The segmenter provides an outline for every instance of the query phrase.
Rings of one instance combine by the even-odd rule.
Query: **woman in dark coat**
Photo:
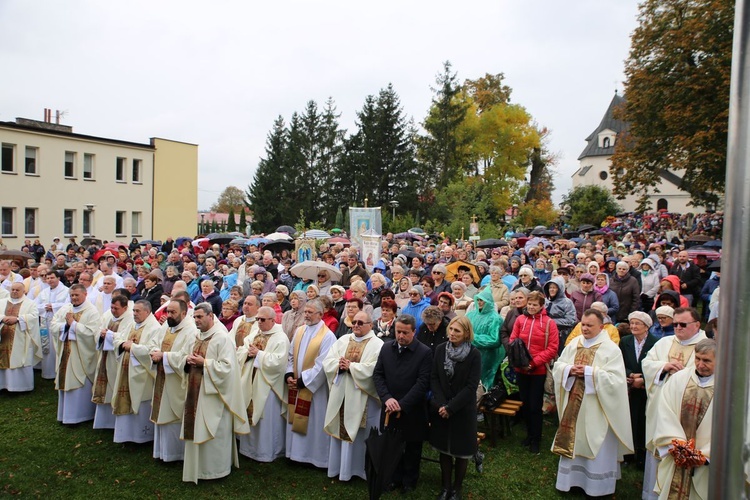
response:
[[[438,500],[461,499],[462,482],[465,476],[469,459],[476,453],[476,393],[481,373],[481,355],[478,349],[472,345],[473,337],[473,329],[470,321],[465,317],[456,317],[448,324],[448,341],[438,346],[435,351],[431,379],[431,388],[433,396],[430,402],[431,444],[440,454],[440,461],[442,481],[442,490],[438,496]],[[455,468],[455,481],[451,480]]]
[[[159,277],[154,273],[150,273],[143,279],[144,287],[141,298],[150,302],[152,307],[152,311],[157,311],[161,306],[161,296],[164,292],[162,287],[159,283]]]

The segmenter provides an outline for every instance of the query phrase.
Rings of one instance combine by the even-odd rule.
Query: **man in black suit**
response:
[[[400,429],[406,442],[405,450],[400,460],[392,481],[394,487],[401,486],[402,492],[407,493],[414,490],[418,481],[422,450],[422,445],[428,434],[428,423],[426,399],[426,393],[429,388],[432,363],[432,352],[430,348],[416,339],[416,319],[409,315],[403,315],[396,318],[395,329],[396,340],[383,344],[373,375],[376,389],[383,404],[383,419],[386,413],[390,414],[389,424]]]
[[[632,335],[627,335],[621,338],[619,345],[622,352],[627,378],[631,421],[635,451],[635,460],[638,467],[643,467],[645,459],[645,441],[647,392],[641,364],[648,352],[658,340],[654,335],[650,334],[649,330],[653,323],[651,317],[645,312],[637,311],[631,313],[628,317],[629,324]]]
[[[702,285],[700,269],[696,264],[691,262],[687,251],[684,250],[679,252],[677,259],[670,270],[669,274],[678,276],[680,280],[680,290],[675,291],[686,297],[690,304],[695,306],[700,297],[700,292]]]

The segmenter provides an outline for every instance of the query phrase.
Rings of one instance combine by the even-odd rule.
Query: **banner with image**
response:
[[[304,262],[310,260],[316,260],[316,240],[313,238],[302,238],[295,241],[295,253],[296,263]]]
[[[382,234],[382,228],[381,207],[370,207],[366,208],[360,207],[349,207],[349,218],[350,224],[349,233],[349,237],[352,242],[356,241],[361,244],[362,240],[360,236],[369,230],[372,230],[379,235]]]
[[[360,255],[361,260],[365,263],[365,267],[369,273],[373,273],[373,267],[380,257],[380,248],[381,236],[372,234],[364,234],[359,237],[362,239],[362,251]]]

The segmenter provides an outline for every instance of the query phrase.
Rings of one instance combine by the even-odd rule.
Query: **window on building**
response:
[[[36,229],[37,225],[37,208],[25,208],[25,236],[32,237],[37,235]]]
[[[141,224],[142,218],[142,212],[132,212],[131,217],[131,230],[133,236],[141,236],[142,234]]]
[[[15,155],[15,144],[2,143],[2,150],[0,160],[0,171],[3,173],[14,173],[15,171],[14,159]]]
[[[69,237],[74,235],[75,231],[74,225],[75,221],[75,210],[65,209],[64,211],[63,230],[64,236]]]
[[[11,207],[2,207],[1,212],[1,219],[0,223],[2,236],[6,237],[9,236],[15,236],[14,229],[14,223],[15,209]]]
[[[599,176],[601,180],[606,180],[608,177],[608,172],[603,170],[603,171],[600,172]]]
[[[126,158],[118,157],[116,161],[116,182],[126,182]]]
[[[126,211],[117,211],[116,214],[115,228],[115,232],[117,236],[125,236],[125,223]]]
[[[609,137],[605,137],[603,140],[602,146],[603,148],[607,148],[611,147],[611,141]]]
[[[65,178],[76,179],[76,152],[65,152],[64,174]]]
[[[86,180],[94,180],[94,154],[84,153],[83,174],[83,178]]]
[[[82,230],[83,236],[91,236],[94,234],[93,227],[93,220],[94,214],[93,210],[84,210],[83,215],[83,219]]]
[[[30,175],[37,175],[38,173],[37,167],[38,163],[38,147],[26,146],[25,151],[25,174]]]
[[[661,198],[657,200],[657,209],[658,211],[665,210],[663,211],[668,211],[668,202],[665,198]]]
[[[142,167],[142,160],[138,159],[134,159],[132,163],[132,183],[141,183]]]

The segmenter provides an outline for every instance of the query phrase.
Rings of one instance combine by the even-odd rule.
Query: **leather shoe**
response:
[[[450,494],[449,490],[445,489],[444,489],[436,496],[436,500],[448,500]]]
[[[461,500],[461,489],[457,489],[452,491],[448,499],[449,500]]]

